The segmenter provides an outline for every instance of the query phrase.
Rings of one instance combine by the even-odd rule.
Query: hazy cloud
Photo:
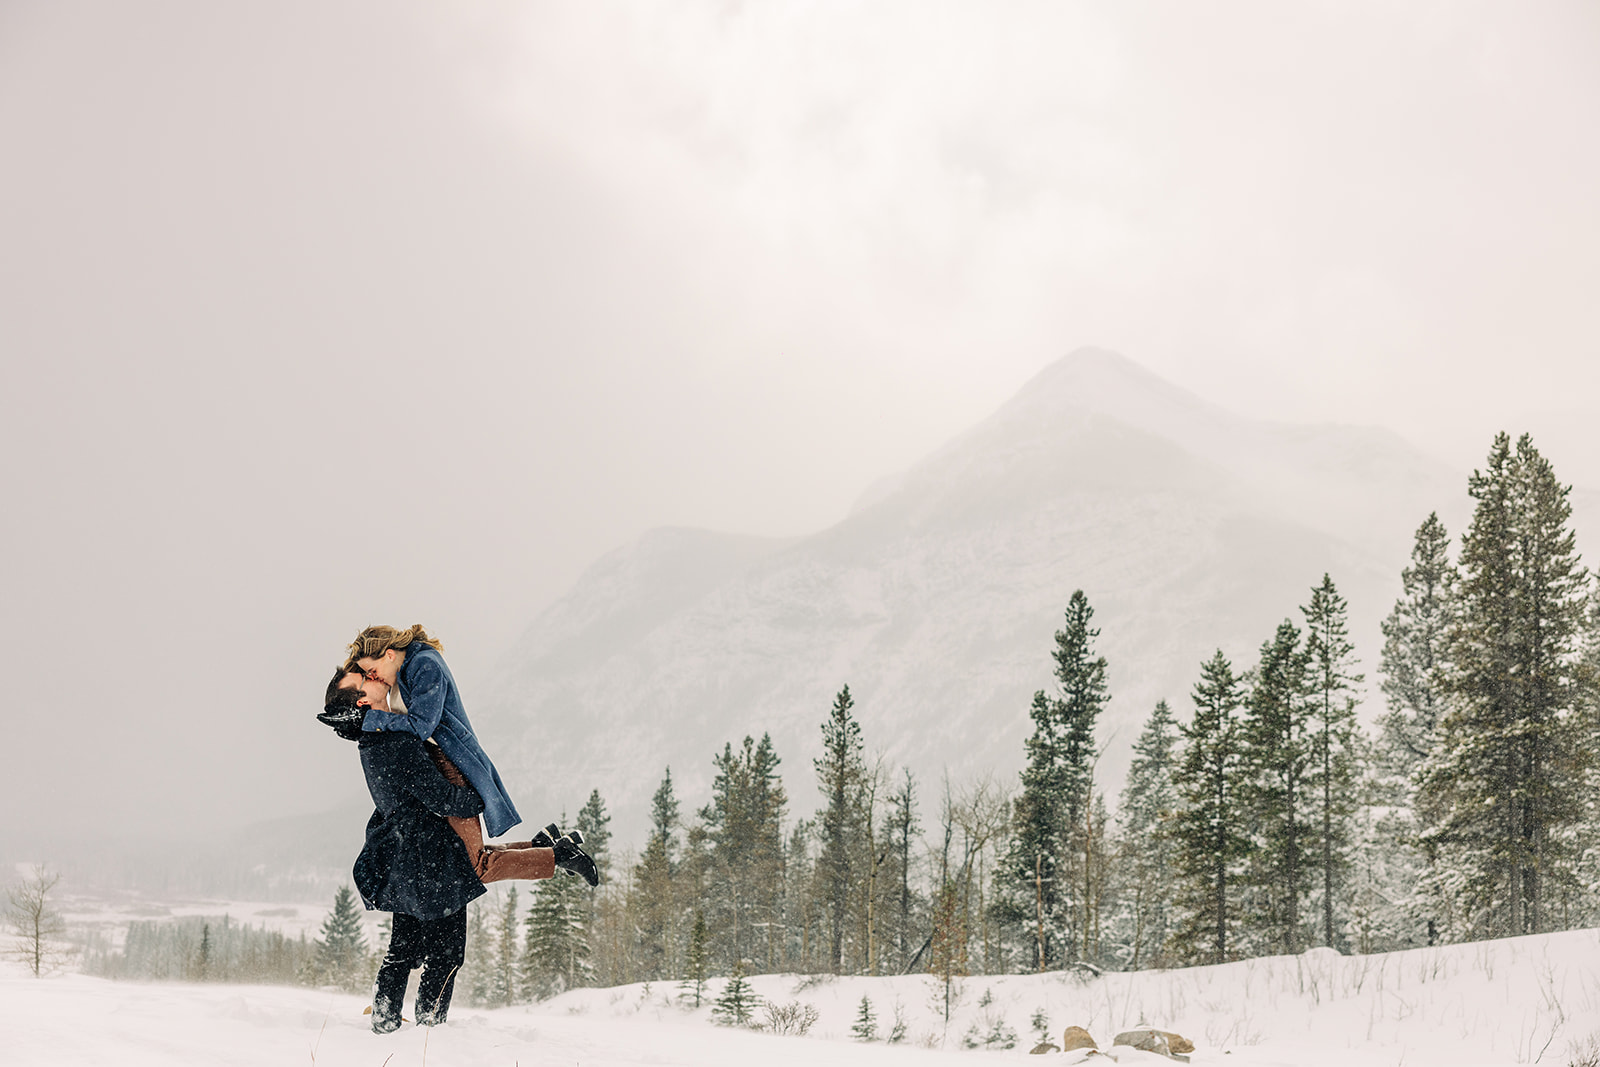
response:
[[[1492,433],[1545,411],[1559,469],[1600,482],[1594,432],[1600,274],[1600,16],[1592,5],[776,4],[82,4],[14,2],[0,10],[0,302],[3,601],[10,735],[33,759],[0,788],[7,809],[66,823],[201,808],[219,827],[360,791],[345,753],[306,723],[341,643],[364,622],[422,620],[444,634],[467,691],[516,632],[594,556],[658,523],[799,534],[833,522],[860,490],[984,415],[1047,362],[1084,343],[1110,346],[1207,397],[1262,417],[1383,422],[1467,465]]]

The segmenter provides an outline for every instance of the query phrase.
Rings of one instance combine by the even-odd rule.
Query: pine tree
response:
[[[1583,783],[1576,789],[1583,806],[1579,817],[1569,830],[1570,839],[1563,844],[1569,853],[1577,857],[1572,873],[1574,881],[1563,894],[1563,926],[1568,929],[1600,925],[1600,761],[1592,758],[1587,761]],[[1600,582],[1591,589],[1577,682],[1580,690],[1577,720],[1579,737],[1578,744],[1583,751],[1593,753],[1600,750]]]
[[[1449,535],[1434,512],[1416,530],[1410,565],[1402,571],[1402,595],[1381,627],[1385,641],[1380,662],[1381,686],[1388,710],[1379,720],[1385,758],[1399,776],[1408,780],[1418,764],[1434,752],[1443,699],[1440,689],[1446,662],[1446,641],[1454,609],[1459,576],[1448,558]]]
[[[1026,930],[1029,935],[1031,964],[1039,973],[1059,963],[1065,934],[1063,885],[1071,871],[1062,861],[1069,849],[1064,798],[1069,788],[1061,754],[1063,747],[1055,705],[1043,690],[1035,692],[1029,713],[1035,730],[1025,743],[1027,763],[1021,774],[1021,791],[1015,804],[1014,830],[1006,863],[1010,892],[995,908],[1004,923]]]
[[[558,872],[554,877],[534,883],[530,890],[532,900],[525,919],[526,931],[518,975],[523,996],[534,999],[545,999],[567,990],[588,984],[593,979],[592,950],[588,934],[592,894],[584,880]],[[605,831],[605,821],[598,821],[593,828]],[[589,837],[585,833],[586,851]]]
[[[1346,867],[1354,805],[1357,687],[1365,677],[1355,671],[1354,644],[1348,639],[1347,604],[1326,572],[1320,585],[1313,588],[1310,602],[1301,609],[1306,624],[1307,692],[1310,699],[1310,762],[1307,779],[1309,807],[1320,850],[1324,946],[1336,947],[1335,909],[1336,887]]]
[[[361,922],[361,913],[356,907],[354,895],[349,886],[341,886],[335,895],[333,907],[321,928],[321,936],[316,942],[313,970],[315,984],[330,984],[357,993],[370,983],[369,960]]]
[[[1195,962],[1223,963],[1237,953],[1228,936],[1238,923],[1237,868],[1249,850],[1245,812],[1238,795],[1244,770],[1243,741],[1237,717],[1243,704],[1242,686],[1220,649],[1201,668],[1201,677],[1191,694],[1195,708],[1192,723],[1180,727],[1186,743],[1175,778],[1182,802],[1172,821],[1171,836],[1176,846],[1177,902],[1185,916],[1173,936],[1174,946],[1182,958]]]
[[[1065,790],[1062,807],[1067,827],[1066,835],[1073,857],[1071,865],[1079,868],[1081,932],[1086,955],[1093,922],[1094,892],[1090,884],[1094,837],[1092,777],[1097,756],[1094,745],[1094,724],[1109,699],[1106,677],[1107,660],[1094,654],[1094,642],[1101,630],[1090,625],[1094,613],[1081,589],[1070,597],[1064,629],[1056,633],[1056,677],[1060,687],[1056,705],[1061,728],[1061,756]]]
[[[1240,795],[1258,836],[1258,846],[1252,853],[1251,887],[1256,891],[1261,907],[1254,930],[1263,948],[1295,955],[1302,950],[1302,902],[1309,888],[1309,847],[1314,839],[1309,819],[1309,776],[1312,748],[1308,679],[1309,658],[1299,630],[1287,619],[1261,648],[1260,660],[1252,676],[1243,727],[1247,776]]]
[[[1415,775],[1420,765],[1437,749],[1439,722],[1444,710],[1448,635],[1456,609],[1459,574],[1449,558],[1449,534],[1434,512],[1416,530],[1409,567],[1402,570],[1402,594],[1381,626],[1385,641],[1379,666],[1387,710],[1378,720],[1380,733],[1376,754],[1379,765],[1364,781],[1365,802],[1376,810],[1363,812],[1366,884],[1361,908],[1369,926],[1378,922],[1376,915],[1394,908],[1393,945],[1436,944],[1448,905],[1442,898],[1440,871],[1435,870],[1437,845],[1420,845],[1416,817]],[[1398,916],[1410,916],[1417,925],[1417,935],[1402,933]],[[1379,871],[1400,880],[1392,885],[1372,885]]]
[[[679,815],[679,803],[674,795],[670,766],[652,799],[650,837],[634,872],[632,911],[637,917],[641,976],[648,981],[666,978],[676,973],[677,916],[679,901],[675,880],[678,844],[676,832]]]
[[[633,977],[617,971],[625,962],[617,951],[606,951],[602,946],[608,933],[615,934],[616,924],[603,922],[602,907],[615,898],[617,888],[611,879],[610,818],[603,800],[596,788],[576,815],[575,824],[584,837],[583,847],[595,862],[601,880],[598,889],[591,889],[580,879],[558,872],[557,878],[578,884],[570,886],[580,902],[584,935],[588,943],[587,957],[589,965],[583,982],[598,981],[600,985],[618,984]],[[604,915],[613,915],[616,909],[608,909]],[[599,971],[596,964],[603,964],[606,969]]]
[[[726,1026],[749,1026],[761,1002],[746,978],[743,960],[737,960],[721,994],[714,1005],[711,1014],[714,1021]]]
[[[851,1028],[851,1035],[860,1042],[872,1042],[877,1040],[877,1021],[875,1012],[868,996],[864,994],[858,1007],[857,1016]]]
[[[209,924],[204,924],[202,930],[202,937],[196,956],[194,971],[195,980],[203,982],[211,979],[211,941]]]
[[[584,837],[583,848],[595,862],[603,883],[608,880],[610,860],[610,841],[612,836],[609,826],[611,819],[601,795],[595,788],[576,817],[575,824]]]
[[[748,735],[737,753],[729,743],[715,760],[712,802],[700,812],[711,850],[703,905],[711,914],[710,928],[725,933],[726,941],[712,956],[723,959],[764,958],[770,969],[775,966],[781,944],[779,921],[783,872],[782,818],[787,801],[778,773],[779,760],[768,734],[758,743]]]
[[[1174,895],[1173,879],[1177,846],[1166,825],[1178,809],[1179,797],[1176,783],[1178,727],[1165,700],[1157,703],[1134,746],[1134,755],[1119,806],[1119,870],[1125,881],[1124,903],[1126,912],[1119,940],[1126,946],[1124,963],[1132,970],[1157,964],[1170,932],[1169,908]]]
[[[708,932],[703,913],[696,909],[685,957],[685,966],[682,980],[679,985],[679,998],[696,1008],[702,1007],[706,983],[709,973]]]
[[[1095,759],[1093,732],[1099,714],[1109,700],[1105,658],[1094,655],[1093,644],[1101,631],[1091,625],[1093,610],[1082,590],[1075,590],[1069,601],[1064,628],[1056,633],[1054,658],[1058,692],[1053,699],[1043,691],[1036,692],[1029,712],[1035,729],[1026,743],[1027,764],[1022,774],[1022,791],[1017,801],[1015,831],[1006,859],[1008,895],[996,908],[997,915],[1013,926],[1028,928],[1033,935],[1032,958],[1036,969],[1043,970],[1073,956],[1080,950],[1079,935],[1088,936],[1092,899],[1085,886],[1094,842],[1085,833],[1092,825],[1092,778]]]
[[[1424,856],[1414,845],[1415,828],[1408,806],[1396,806],[1389,767],[1384,758],[1369,753],[1356,761],[1361,770],[1357,786],[1357,802],[1350,852],[1351,864],[1345,889],[1341,895],[1354,951],[1363,954],[1400,950],[1429,944],[1434,912],[1430,895],[1421,888],[1429,881]],[[1366,740],[1357,734],[1357,743],[1366,747]]]
[[[860,820],[858,799],[865,772],[860,725],[852,715],[853,701],[847,684],[840,691],[823,726],[823,756],[812,761],[826,805],[817,815],[822,847],[816,869],[828,924],[829,970],[835,974],[842,973],[844,945],[852,879],[852,853],[856,851]]]
[[[1453,862],[1467,868],[1461,896],[1469,913],[1480,917],[1467,932],[1499,937],[1553,929],[1556,917],[1547,908],[1546,896],[1570,870],[1569,831],[1583,812],[1577,789],[1589,765],[1575,711],[1582,699],[1580,656],[1588,575],[1578,564],[1568,492],[1525,434],[1513,452],[1506,434],[1495,438],[1485,470],[1473,473],[1468,490],[1478,504],[1462,546],[1459,609],[1449,631],[1448,709],[1441,723],[1439,749],[1418,771],[1418,807],[1427,824],[1423,842],[1451,851]]]

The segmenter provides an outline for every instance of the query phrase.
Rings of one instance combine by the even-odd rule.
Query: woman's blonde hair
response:
[[[364,658],[378,658],[391,649],[404,652],[413,642],[419,642],[438,651],[444,650],[442,643],[428,634],[421,624],[415,624],[409,628],[402,630],[382,625],[368,627],[362,630],[348,647],[346,670],[352,669],[357,661]]]

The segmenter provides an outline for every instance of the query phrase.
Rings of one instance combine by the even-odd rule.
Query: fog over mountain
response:
[[[635,842],[644,798],[669,760],[695,805],[721,743],[773,729],[797,815],[809,812],[816,725],[840,684],[852,684],[871,743],[915,765],[931,795],[942,767],[1014,778],[1028,694],[1048,681],[1050,641],[1072,588],[1084,586],[1099,611],[1113,687],[1105,781],[1114,786],[1133,724],[1160,693],[1184,708],[1195,660],[1219,643],[1243,660],[1327,568],[1350,596],[1368,670],[1411,527],[1434,506],[1460,531],[1467,475],[1497,430],[1530,431],[1564,480],[1600,488],[1600,200],[1600,5],[1157,3],[593,4],[8,0],[0,5],[0,362],[0,654],[11,761],[0,782],[0,858],[109,871],[100,840],[163,872],[170,840],[208,872],[226,847],[254,872],[333,855],[344,877],[370,803],[353,754],[311,718],[336,657],[363,624],[423,622],[442,639],[473,716],[533,821],[556,816],[599,788]],[[1110,359],[1054,363],[1085,343],[1116,348],[1157,377]],[[1450,467],[1448,477],[1385,433],[1324,425],[1384,426]]]
[[[1084,348],[1042,371],[994,414],[905,472],[872,488],[844,521],[805,538],[763,539],[684,529],[658,529],[600,559],[528,628],[490,685],[472,694],[475,717],[529,819],[554,818],[597,788],[610,806],[622,844],[643,838],[649,799],[669,764],[687,813],[707,800],[715,752],[769,730],[782,759],[792,815],[806,815],[817,805],[810,762],[819,752],[819,727],[837,690],[850,685],[868,749],[915,771],[930,806],[946,769],[955,782],[991,772],[1009,786],[1021,765],[1032,692],[1051,686],[1053,636],[1073,589],[1083,588],[1096,612],[1113,700],[1096,733],[1105,750],[1098,779],[1114,803],[1140,724],[1163,697],[1186,719],[1199,663],[1219,646],[1242,670],[1282,618],[1293,617],[1326,571],[1349,601],[1352,630],[1369,679],[1375,679],[1379,621],[1393,601],[1414,528],[1434,508],[1457,534],[1467,513],[1464,477],[1383,429],[1284,425],[1243,419],[1178,388],[1116,353]]]

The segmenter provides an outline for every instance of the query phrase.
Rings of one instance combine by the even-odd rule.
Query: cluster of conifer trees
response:
[[[1220,650],[1201,664],[1183,716],[1163,700],[1145,720],[1114,818],[1096,782],[1096,722],[1110,697],[1106,660],[1095,652],[1094,611],[1081,591],[1072,595],[1056,640],[1053,690],[1034,694],[1025,766],[1014,793],[987,779],[941,790],[932,826],[926,826],[917,781],[869,757],[848,686],[839,693],[821,729],[821,755],[812,761],[820,807],[795,819],[769,736],[723,747],[709,802],[685,818],[669,769],[653,799],[651,832],[642,852],[612,861],[602,799],[592,794],[578,825],[599,843],[605,881],[595,894],[560,878],[533,886],[525,914],[510,893],[479,905],[472,921],[471,998],[485,1004],[540,997],[577,984],[671,981],[693,997],[707,975],[763,972],[932,973],[947,982],[963,974],[1070,967],[1135,969],[1298,951],[1317,945],[1361,952],[1564,928],[1600,920],[1600,815],[1593,800],[1600,603],[1575,551],[1567,492],[1529,440],[1500,436],[1468,487],[1477,508],[1454,561],[1447,532],[1434,514],[1418,529],[1401,596],[1384,624],[1379,686],[1388,707],[1370,733],[1357,724],[1364,677],[1348,634],[1348,606],[1327,574],[1243,665]]]
[[[86,947],[83,962],[84,972],[114,978],[216,982],[332,985],[355,993],[369,990],[378,960],[362,931],[362,910],[349,887],[341,887],[316,939],[289,937],[277,929],[234,922],[230,916],[190,916],[167,920],[132,921],[120,950],[93,938]]]

